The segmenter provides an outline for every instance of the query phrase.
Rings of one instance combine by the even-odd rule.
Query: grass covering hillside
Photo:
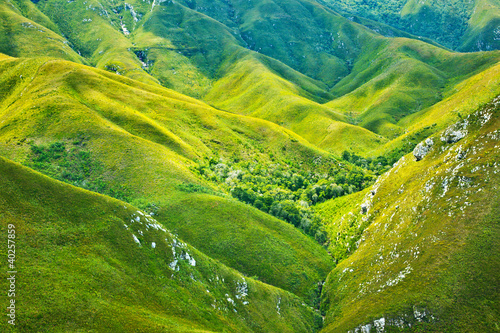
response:
[[[130,9],[134,10],[132,6],[127,13],[125,3],[117,4],[110,2],[101,2],[94,0],[69,2],[60,0],[42,1],[37,3],[37,7],[55,23],[60,31],[71,44],[74,50],[80,54],[93,66],[133,78],[154,85],[159,81],[148,74],[140,60],[133,51],[134,43],[128,37],[129,33],[128,28],[132,29],[131,25],[137,23],[131,14]],[[146,11],[146,3],[137,1],[137,4],[142,4],[142,14]]]
[[[54,0],[38,4],[38,8],[50,17],[74,48],[79,52],[94,66],[149,83],[158,82],[165,86],[196,97],[201,97],[212,91],[208,100],[223,108],[242,114],[251,114],[245,109],[258,107],[254,115],[273,121],[284,116],[289,121],[281,123],[291,129],[296,122],[293,117],[298,113],[303,113],[303,119],[318,116],[328,122],[319,135],[309,130],[311,121],[304,122],[292,128],[314,142],[323,141],[331,133],[326,129],[339,127],[329,125],[337,122],[338,116],[317,103],[327,101],[330,97],[323,82],[312,79],[271,58],[263,57],[254,51],[249,51],[247,43],[242,37],[243,32],[238,33],[217,21],[181,5],[168,2],[151,8],[146,3],[96,4],[90,3],[83,7],[80,2],[68,3]],[[243,71],[250,84],[264,75],[274,79],[270,82],[273,93],[271,103],[264,106],[257,103],[248,104],[244,96],[254,98],[259,91],[248,89],[248,83],[241,91],[243,100],[237,98],[236,104],[221,104],[220,95],[225,84],[231,84],[233,66]],[[380,139],[366,131],[358,131],[367,137],[367,144],[371,149]],[[331,73],[325,69],[331,63],[319,64],[316,73]],[[254,73],[255,65],[264,70]],[[214,83],[223,77],[224,79],[213,88]],[[303,42],[306,52],[311,48]],[[301,69],[307,68],[302,59]],[[278,56],[279,60],[286,61],[284,57]],[[316,78],[317,74],[306,73]],[[341,60],[335,60],[342,67]],[[303,59],[309,63],[313,59]],[[243,57],[249,61],[240,61]],[[328,57],[336,59],[333,55]]]
[[[500,51],[460,53],[439,46],[439,42],[459,50],[496,49],[497,0],[460,1],[337,1],[345,17],[332,10],[328,1],[300,0],[187,0],[171,1],[107,0],[7,0],[0,3],[0,195],[2,228],[19,224],[19,264],[24,270],[19,282],[22,331],[118,331],[125,327],[137,332],[314,332],[322,327],[318,309],[326,316],[323,332],[380,331],[498,331],[498,297],[493,287],[498,285],[498,254],[489,255],[485,249],[498,247],[498,100],[500,93]],[[425,151],[431,144],[430,153],[417,163],[409,151]],[[432,143],[416,145],[430,136]],[[411,34],[427,35],[432,41]]]
[[[443,96],[457,91],[449,91],[458,83],[494,65],[499,59],[499,53],[476,53],[468,54],[452,53],[431,45],[409,39],[396,38],[396,39],[379,38],[372,41],[371,45],[367,45],[361,59],[356,63],[351,74],[337,84],[333,91],[340,97],[326,104],[332,109],[351,117],[355,123],[387,138],[394,139],[404,133],[405,128],[399,125],[400,121],[412,124],[419,122],[411,122],[412,115],[433,106],[442,100]]]
[[[16,305],[17,313],[16,326],[8,325],[6,320],[0,321],[1,332],[26,332],[39,331],[62,332],[95,331],[150,332],[277,332],[314,332],[321,323],[321,317],[294,295],[246,277],[210,258],[178,239],[152,218],[131,205],[55,181],[0,157],[0,174],[1,230],[4,235],[8,230],[15,229],[16,269]],[[2,242],[2,256],[7,257],[7,237]],[[2,278],[1,286],[8,289],[7,280]],[[8,298],[3,294],[2,303]]]
[[[489,101],[500,93],[498,82],[499,82],[499,65],[494,66],[475,75],[453,86],[444,97],[443,100],[400,121],[399,125],[404,128],[406,133],[382,146],[371,153],[374,155],[383,155],[400,147],[411,145],[413,147],[422,140],[437,131],[441,130],[462,118],[466,117],[473,112],[482,107]]]
[[[251,2],[197,1],[150,3],[140,1],[120,2],[70,2],[52,0],[31,4],[18,0],[18,6],[25,8],[25,15],[36,13],[37,20],[58,32],[90,65],[153,85],[160,84],[205,101],[222,110],[265,119],[290,129],[318,147],[339,155],[346,149],[362,155],[374,155],[379,146],[400,137],[406,130],[399,122],[437,103],[450,92],[449,88],[472,75],[493,65],[498,59],[498,54],[458,54],[412,39],[383,37],[379,34],[412,37],[366,20],[345,18],[314,1],[291,0],[283,2],[268,2],[257,0]]]
[[[418,162],[412,154],[403,157],[393,169],[381,177],[365,196],[357,193],[351,200],[347,197],[323,204],[323,212],[331,218],[331,231],[336,233],[337,239],[356,239],[357,229],[362,231],[351,255],[341,262],[330,274],[323,289],[322,306],[327,315],[323,332],[339,332],[370,327],[390,331],[410,331],[421,330],[439,332],[450,330],[457,332],[498,332],[498,294],[496,290],[500,261],[497,253],[490,251],[498,246],[499,234],[499,204],[498,189],[500,169],[499,161],[500,119],[499,96],[492,102],[445,130],[431,137],[432,142],[426,143],[430,152]],[[333,244],[332,252],[342,255],[345,244]]]
[[[500,21],[500,2],[493,0],[476,0],[473,13],[470,19],[468,28],[461,40],[462,44],[460,50],[464,51],[473,50],[487,51],[499,49],[498,41],[499,37],[498,25]]]
[[[0,27],[0,52],[15,57],[34,57],[42,55],[56,57],[80,63],[84,60],[75,52],[64,38],[52,30],[57,28],[46,16],[36,9],[30,1],[20,1],[2,1],[0,4],[0,17],[2,24]]]
[[[493,0],[482,0],[468,1],[464,0],[442,1],[433,0],[429,1],[404,0],[384,1],[343,0],[339,1],[323,0],[326,5],[347,15],[357,15],[393,26],[411,34],[429,38],[450,48],[468,52],[500,49],[497,38],[498,33],[497,29],[500,10],[500,4]]]
[[[290,160],[304,161],[303,168],[322,170],[330,165],[325,153],[313,147],[300,137],[272,123],[218,111],[200,102],[172,91],[143,84],[126,78],[73,63],[50,59],[26,60],[11,58],[1,64],[5,69],[1,78],[10,85],[4,85],[0,117],[4,124],[0,129],[1,154],[69,183],[127,200],[145,209],[156,207],[159,221],[178,233],[186,241],[226,264],[250,276],[258,276],[261,280],[298,294],[313,303],[318,282],[325,278],[332,264],[327,252],[313,239],[308,237],[292,226],[228,197],[206,196],[188,192],[178,186],[185,184],[195,184],[209,189],[215,186],[193,171],[201,160],[211,158],[227,160],[246,160],[261,164],[280,163]],[[206,236],[218,228],[226,230],[218,248],[208,246]],[[263,234],[270,234],[260,246],[248,246],[248,240]],[[18,77],[28,69],[36,74],[24,80]],[[221,219],[213,205],[218,205],[227,216]],[[234,256],[234,248],[239,249],[239,256]],[[188,228],[189,223],[196,224],[197,228]],[[318,165],[313,162],[318,159],[323,161]],[[22,90],[23,99],[17,98]],[[274,269],[268,270],[272,262]],[[263,254],[269,260],[262,260]]]

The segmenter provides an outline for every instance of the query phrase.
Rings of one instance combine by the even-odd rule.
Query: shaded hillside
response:
[[[361,20],[350,21],[316,2],[299,0],[267,3],[263,1],[171,2],[150,3],[141,1],[127,3],[73,2],[50,0],[29,6],[32,16],[61,34],[91,65],[148,83],[162,85],[204,100],[220,109],[269,120],[294,131],[316,146],[340,155],[343,150],[351,149],[357,153],[370,154],[379,146],[401,135],[405,131],[397,122],[440,101],[453,85],[492,65],[499,58],[496,53],[468,56],[452,53],[417,40],[384,37],[375,31],[389,35],[384,27]],[[28,6],[21,0],[15,3],[20,8]],[[411,37],[397,32],[391,35]]]
[[[0,3],[0,202],[3,230],[14,224],[19,236],[19,312],[20,331],[101,331],[258,332],[458,331],[498,331],[498,253],[498,227],[500,52],[496,50],[497,0],[458,1],[335,1],[293,0],[69,0],[5,0]],[[459,53],[451,50],[494,50],[487,52]]]
[[[486,51],[499,49],[498,37],[499,37],[498,25],[500,17],[500,4],[494,0],[483,0],[467,1],[463,0],[443,1],[434,0],[430,1],[399,0],[391,1],[377,1],[343,0],[339,1],[323,0],[322,2],[347,15],[355,15],[381,22],[405,31],[411,34],[429,38],[452,49],[468,52],[475,51]]]

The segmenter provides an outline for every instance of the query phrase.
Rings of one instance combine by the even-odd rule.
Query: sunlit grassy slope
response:
[[[323,205],[325,216],[331,217],[332,252],[341,255],[345,250],[344,240],[359,239],[349,244],[352,254],[335,268],[329,276],[323,290],[323,308],[327,315],[323,332],[340,332],[365,327],[385,327],[386,331],[479,332],[498,332],[498,288],[500,272],[498,251],[491,251],[498,247],[500,227],[500,201],[498,185],[500,180],[500,119],[499,96],[492,102],[445,130],[431,137],[433,143],[429,154],[417,162],[412,154],[403,157],[393,169],[381,177],[372,188],[351,198],[342,198]],[[359,229],[364,230],[360,236]]]
[[[498,247],[498,101],[482,107],[500,93],[499,52],[457,53],[372,20],[340,15],[314,0],[189,1],[59,0],[8,0],[0,2],[0,155],[77,186],[121,198],[127,203],[62,184],[2,158],[0,162],[0,195],[2,226],[14,221],[20,228],[20,263],[29,278],[18,283],[28,292],[20,305],[28,312],[21,331],[45,330],[68,331],[82,330],[115,331],[127,326],[132,331],[227,331],[298,332],[319,329],[318,316],[301,302],[317,305],[321,282],[330,274],[322,293],[322,309],[326,315],[324,332],[343,332],[362,327],[415,330],[498,331],[498,295],[493,287],[498,285],[498,253],[487,256],[484,252]],[[419,163],[408,155],[369,189],[310,208],[327,223],[329,253],[297,228],[224,194],[216,182],[216,166],[245,165],[244,170],[292,165],[338,190],[330,171],[348,174],[353,166],[331,156],[347,150],[375,158],[431,136],[434,140],[432,152]],[[475,1],[476,12],[456,16],[471,18],[469,30],[456,30],[453,35],[464,39],[464,50],[495,48],[496,0]],[[408,1],[400,14],[423,23],[439,16],[431,7],[442,3]],[[460,119],[456,132],[467,134],[461,141],[451,143],[455,134],[439,132]],[[150,214],[149,228],[138,209]],[[286,193],[299,203],[298,191]],[[246,183],[259,196],[260,187]],[[190,245],[176,246],[177,237]]]
[[[315,1],[291,0],[278,2],[261,0],[228,2],[222,1],[169,1],[160,3],[139,1],[97,2],[50,0],[33,4],[17,0],[17,6],[34,15],[40,23],[51,27],[91,65],[153,85],[159,84],[205,101],[219,109],[269,120],[294,131],[314,145],[337,154],[349,150],[366,155],[373,155],[377,147],[402,135],[407,129],[398,122],[439,102],[453,85],[494,64],[498,59],[498,53],[476,54],[456,54],[417,40],[411,36],[365,19],[346,19]],[[389,38],[381,35],[411,37],[407,38]]]
[[[92,331],[107,332],[314,332],[321,322],[321,317],[292,294],[244,276],[212,259],[180,240],[150,216],[130,205],[116,200],[61,183],[0,157],[0,175],[1,231],[6,234],[9,225],[15,225],[16,265],[18,273],[16,283],[16,304],[18,316],[14,330],[4,319],[0,324],[1,332],[28,332],[39,331],[62,332]],[[2,242],[2,255],[6,257],[6,237]],[[2,278],[1,286],[7,289],[7,280]]]
[[[372,152],[373,155],[383,154],[407,142],[417,143],[435,131],[442,129],[460,119],[467,116],[471,113],[485,105],[489,101],[500,93],[499,76],[500,65],[494,65],[494,66],[471,77],[453,86],[444,97],[441,101],[427,108],[401,120],[398,124],[405,129],[405,133],[396,139],[391,141]]]
[[[34,57],[42,55],[56,57],[76,62],[82,62],[83,59],[74,51],[64,38],[52,30],[57,28],[49,19],[34,7],[34,4],[29,1],[2,1],[0,4],[0,19],[2,23],[0,27],[0,52],[11,56],[22,57]]]
[[[339,153],[350,146],[351,140],[346,132],[355,133],[357,147],[351,149],[365,154],[381,143],[396,138],[407,130],[397,123],[414,113],[428,108],[441,100],[453,85],[495,64],[499,58],[498,53],[476,54],[458,54],[414,39],[398,38],[385,38],[358,24],[349,21],[316,4],[296,2],[262,5],[258,1],[251,5],[238,4],[233,7],[234,14],[238,19],[223,16],[218,8],[224,8],[223,4],[201,6],[200,2],[193,7],[233,28],[246,43],[247,48],[258,51],[266,56],[257,55],[253,52],[233,51],[235,55],[227,61],[218,73],[220,77],[204,99],[220,108],[243,114],[249,114],[275,122],[293,130],[316,145]],[[313,36],[311,28],[310,38],[330,36],[328,42],[322,39],[313,59],[307,58],[309,71],[301,70],[299,57],[287,57],[305,49],[297,41],[304,37],[305,24],[321,29]],[[319,67],[325,53],[336,58],[336,64]],[[316,74],[325,72],[338,74],[337,79],[329,81]],[[307,8],[307,12],[301,13],[301,20],[294,19],[299,9]],[[294,71],[316,79],[309,82]],[[332,102],[321,105],[325,98],[335,98]],[[287,25],[281,23],[284,17],[293,22]],[[277,59],[294,69],[292,70],[270,58]],[[348,71],[341,71],[337,64],[342,64]],[[318,69],[316,73],[310,73],[311,69]],[[358,127],[364,127],[370,131],[363,131]]]
[[[2,155],[23,163],[29,163],[30,144],[48,145],[58,142],[65,143],[67,152],[82,145],[101,166],[97,176],[111,188],[125,187],[130,202],[146,207],[154,204],[158,209],[158,219],[186,241],[226,264],[250,276],[258,276],[262,281],[275,285],[309,299],[318,282],[324,278],[331,267],[331,261],[326,252],[315,241],[288,224],[232,199],[186,192],[178,187],[183,184],[196,184],[212,188],[192,170],[198,160],[209,158],[224,160],[235,159],[272,163],[270,153],[274,152],[273,161],[280,164],[289,159],[304,161],[303,168],[316,168],[312,161],[325,153],[313,147],[300,137],[270,122],[218,111],[196,100],[166,89],[147,85],[113,74],[64,61],[48,59],[20,59],[10,58],[0,62],[2,86],[0,122],[0,150]],[[218,236],[212,232],[219,229],[225,231]],[[217,239],[218,246],[211,246],[210,241]]]
[[[205,99],[220,108],[269,120],[292,130],[311,142],[324,149],[340,154],[351,141],[347,137],[351,135],[358,137],[356,150],[363,152],[373,149],[386,141],[386,139],[367,130],[345,122],[345,116],[329,107],[319,104],[304,97],[300,96],[300,88],[283,79],[273,72],[272,64],[268,67],[258,62],[252,55],[248,55],[231,68],[227,74],[214,85],[214,89],[207,95]],[[286,69],[283,65],[280,69]]]
[[[409,39],[396,38],[396,39],[379,38],[372,41],[371,45],[367,46],[361,59],[355,65],[351,74],[341,81],[334,89],[339,97],[327,104],[331,108],[354,118],[357,124],[382,135],[390,139],[394,139],[404,133],[405,129],[400,123],[414,124],[411,120],[414,113],[427,109],[442,100],[443,96],[455,93],[459,89],[451,90],[455,85],[495,64],[499,58],[499,53],[477,53],[467,54],[453,53],[425,43]]]

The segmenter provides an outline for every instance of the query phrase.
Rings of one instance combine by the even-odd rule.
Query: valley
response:
[[[0,320],[1,332],[377,332],[495,332],[499,330],[498,292],[500,261],[496,250],[499,241],[500,127],[500,53],[496,35],[500,4],[490,0],[442,2],[329,0],[69,0],[0,0],[0,202],[1,232],[15,226],[18,252],[18,317],[16,327]],[[0,252],[7,257],[7,244]],[[5,278],[0,285],[8,290]]]

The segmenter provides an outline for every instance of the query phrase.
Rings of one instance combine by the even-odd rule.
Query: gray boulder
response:
[[[433,139],[429,138],[424,141],[418,144],[413,151],[413,154],[416,159],[416,161],[420,161],[421,160],[429,153],[431,149],[434,144]]]
[[[445,131],[441,137],[441,141],[446,142],[444,143],[452,144],[457,142],[467,136],[468,132],[468,127],[469,123],[467,119],[466,119],[450,127]]]

